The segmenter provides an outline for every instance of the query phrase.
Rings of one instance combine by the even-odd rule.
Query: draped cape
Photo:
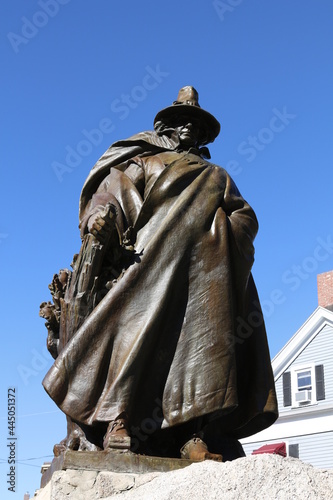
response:
[[[203,417],[219,419],[225,432],[238,438],[250,435],[272,424],[277,417],[277,403],[264,323],[251,271],[254,257],[253,242],[258,229],[256,217],[225,170],[203,159],[197,151],[176,153],[176,140],[146,132],[114,145],[104,154],[91,172],[83,188],[80,203],[80,218],[83,229],[91,212],[94,196],[100,201],[112,201],[117,207],[119,225],[125,229],[130,226],[134,227],[136,252],[132,263],[65,346],[43,381],[45,389],[60,408],[75,421],[90,425],[111,421],[124,410],[129,414],[132,422],[139,423],[153,413],[156,405],[161,408],[163,416],[162,428],[169,428]],[[143,196],[125,172],[129,161],[135,157],[144,159],[170,151],[172,160],[158,176],[147,195]],[[99,192],[98,188],[108,176],[108,191]]]

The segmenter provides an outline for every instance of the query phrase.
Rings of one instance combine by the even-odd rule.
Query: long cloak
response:
[[[139,154],[143,157],[174,149],[174,144],[165,138],[161,145],[153,134],[146,133],[110,149],[100,160],[88,178],[81,197],[81,221],[83,221],[97,187],[108,173],[112,182],[104,196],[117,205],[124,226],[134,226],[136,258],[116,284],[97,306],[59,355],[43,382],[45,389],[60,408],[74,420],[86,425],[108,422],[125,410],[133,423],[139,423],[151,415],[158,401],[163,413],[162,428],[170,428],[204,416],[219,417],[225,432],[238,438],[250,435],[272,424],[277,417],[277,405],[265,328],[251,271],[254,257],[253,243],[258,227],[254,212],[241,196],[232,180],[225,170],[203,159],[196,153],[180,153],[160,174],[144,199],[124,171],[129,158]]]

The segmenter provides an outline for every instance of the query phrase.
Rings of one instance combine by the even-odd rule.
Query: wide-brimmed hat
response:
[[[214,141],[214,140],[218,135],[220,131],[220,124],[213,115],[201,108],[199,104],[199,95],[195,88],[191,86],[186,86],[181,88],[178,94],[177,100],[170,106],[158,112],[154,120],[154,125],[160,121],[168,125],[175,126],[179,125],[179,117],[184,115],[190,118],[192,117],[198,119],[203,124],[205,131],[205,138],[201,144],[207,144]]]

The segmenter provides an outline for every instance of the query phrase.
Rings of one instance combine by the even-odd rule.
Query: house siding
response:
[[[256,441],[256,435],[246,439],[242,445],[247,456],[265,444],[271,444],[285,442],[288,454],[290,445],[298,445],[299,459],[316,467],[321,468],[333,469],[333,457],[332,453],[333,445],[333,326],[330,319],[318,332],[315,336],[298,354],[292,363],[286,364],[283,372],[275,381],[280,417],[276,423],[261,435],[259,434]],[[308,366],[312,368],[319,365],[323,365],[324,379],[325,399],[320,399],[312,404],[301,406],[283,406],[283,374],[291,371]],[[292,394],[297,389],[293,385]],[[292,384],[296,382],[292,375]]]
[[[270,440],[269,444],[285,442],[288,454],[289,445],[295,444],[299,444],[299,459],[306,463],[310,464],[315,467],[325,469],[333,469],[332,457],[333,441],[333,431],[329,431],[321,434],[302,436],[295,436],[284,439],[282,438],[278,440]],[[255,450],[268,443],[266,441],[259,442],[243,445],[243,448],[246,455],[251,455],[254,450]]]
[[[290,365],[286,370],[287,371],[291,370],[298,365],[314,364],[317,365],[324,364],[325,400],[317,402],[319,403],[333,403],[333,327],[327,324],[306,347]],[[281,414],[290,410],[290,407],[283,407],[283,393],[282,374],[276,381],[276,389],[279,408]]]
[[[289,407],[284,407],[283,402],[283,373],[276,381],[275,383],[277,399],[278,401],[279,412],[280,414],[285,411],[289,411]]]

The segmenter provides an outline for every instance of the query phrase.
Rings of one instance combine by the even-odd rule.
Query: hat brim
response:
[[[220,130],[220,124],[215,117],[208,112],[201,108],[193,105],[180,104],[178,105],[173,105],[163,109],[159,112],[157,114],[154,120],[154,126],[159,120],[168,125],[179,125],[179,116],[185,115],[186,116],[193,117],[205,123],[206,139],[203,144],[207,144],[213,142],[219,134]]]

